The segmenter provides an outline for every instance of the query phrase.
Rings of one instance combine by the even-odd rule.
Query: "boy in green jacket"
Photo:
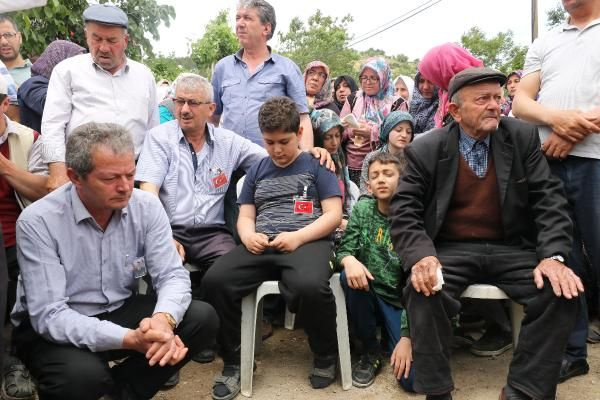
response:
[[[366,387],[372,384],[382,365],[381,347],[377,337],[376,327],[379,316],[388,336],[387,351],[391,353],[401,338],[401,319],[403,312],[400,302],[400,294],[397,288],[400,275],[402,270],[400,261],[391,244],[387,215],[390,201],[397,188],[401,172],[399,160],[389,153],[380,152],[369,160],[367,188],[374,198],[359,201],[355,206],[343,237],[337,256],[338,261],[344,269],[340,277],[345,293],[351,321],[356,335],[361,342],[363,351],[359,360],[353,367],[352,373],[353,385],[359,387]],[[409,366],[401,379],[407,381]]]

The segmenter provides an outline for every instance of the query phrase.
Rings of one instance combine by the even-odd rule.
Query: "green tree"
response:
[[[495,68],[505,73],[509,73],[513,70],[522,68],[527,50],[527,46],[520,46],[514,43],[513,34],[511,30],[498,33],[495,37],[488,38],[482,30],[475,26],[461,36],[461,44],[475,56],[483,60],[484,64],[489,67]]]
[[[547,18],[547,26],[550,28],[557,26],[564,22],[567,18],[568,14],[564,9],[560,1],[551,9],[546,12]]]
[[[180,73],[184,72],[184,67],[176,62],[174,54],[170,54],[169,56],[160,56],[152,58],[145,60],[145,65],[149,67],[153,73],[157,81],[161,79],[167,79],[172,82]]]
[[[221,10],[215,19],[211,20],[206,26],[205,33],[202,38],[191,44],[191,53],[190,57],[202,74],[211,78],[215,63],[222,58],[235,52],[239,47],[237,39],[230,27],[228,23],[228,12],[225,10]]]
[[[286,56],[292,59],[302,70],[310,61],[320,60],[329,66],[332,76],[347,74],[355,69],[355,65],[359,57],[358,52],[347,47],[351,39],[348,28],[353,19],[349,14],[340,19],[322,15],[321,10],[317,10],[314,15],[310,16],[307,25],[297,17],[292,19],[287,32],[279,32],[280,51]]]
[[[22,51],[24,55],[31,56],[41,54],[49,43],[57,39],[70,40],[86,47],[83,29],[82,13],[88,5],[87,0],[49,0],[46,6],[14,13],[13,15],[22,33],[23,39]],[[154,40],[159,40],[158,28],[161,22],[169,27],[170,20],[175,18],[175,11],[172,6],[158,5],[156,0],[99,0],[100,3],[110,3],[119,6],[129,16],[129,29],[130,41],[127,51],[128,56],[137,60],[141,60],[143,56],[149,57],[153,55],[151,41],[144,35],[149,32]]]
[[[419,62],[419,59],[410,60],[408,56],[401,54],[391,56],[386,54],[384,50],[378,49],[370,48],[367,50],[360,52],[360,59],[356,65],[355,72],[358,73],[360,66],[367,58],[379,56],[385,58],[392,72],[392,77],[395,78],[400,75],[405,75],[410,77],[414,77],[417,71],[417,66]]]

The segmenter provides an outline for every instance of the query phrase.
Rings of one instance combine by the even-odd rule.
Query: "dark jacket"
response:
[[[49,80],[43,76],[39,75],[36,75],[25,81],[18,89],[18,98],[20,110],[20,123],[38,132],[41,132],[41,123],[43,111],[45,104]]]
[[[491,135],[491,152],[496,170],[500,195],[502,222],[506,243],[536,250],[539,260],[557,254],[567,257],[571,249],[572,224],[567,211],[567,204],[561,181],[553,175],[541,150],[537,127],[512,118],[502,118],[498,130]],[[458,146],[459,126],[455,121],[446,127],[435,130],[411,143],[405,150],[408,165],[390,205],[391,236],[394,248],[401,257],[404,270],[410,270],[415,263],[427,256],[436,256],[434,243],[444,220],[453,191],[457,175],[460,154]]]

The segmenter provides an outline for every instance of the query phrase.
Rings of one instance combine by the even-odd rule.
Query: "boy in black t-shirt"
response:
[[[202,286],[206,300],[214,306],[221,320],[221,328],[218,338],[224,363],[223,375],[216,379],[212,394],[213,399],[226,400],[235,397],[240,389],[240,341],[241,299],[255,290],[264,280],[279,280],[281,294],[292,312],[297,312],[303,321],[314,358],[313,366],[309,378],[313,388],[325,388],[335,380],[337,353],[335,300],[329,285],[332,269],[330,261],[332,254],[331,234],[341,222],[342,215],[341,194],[335,174],[321,166],[318,160],[300,150],[299,143],[302,133],[299,115],[294,102],[285,97],[274,97],[264,103],[259,112],[259,123],[268,155],[248,171],[239,200],[240,210],[237,226],[242,245],[218,259],[203,279]]]

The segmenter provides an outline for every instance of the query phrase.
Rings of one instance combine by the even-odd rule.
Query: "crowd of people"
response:
[[[496,356],[514,347],[505,304],[460,300],[464,290],[474,282],[495,285],[526,310],[501,399],[554,399],[558,383],[588,372],[587,341],[600,342],[600,335],[588,326],[588,301],[597,309],[598,297],[585,295],[582,279],[589,270],[600,275],[599,245],[600,197],[600,61],[594,49],[600,41],[600,0],[562,0],[569,19],[530,46],[523,68],[503,75],[458,45],[449,42],[426,51],[414,76],[394,76],[384,57],[365,59],[356,74],[333,76],[327,64],[317,59],[301,67],[267,46],[276,29],[275,9],[265,0],[241,0],[236,11],[236,33],[241,50],[218,61],[210,78],[187,72],[171,83],[153,75],[145,65],[127,58],[129,18],[119,7],[105,4],[90,5],[83,14],[87,49],[67,40],[54,40],[33,63],[21,55],[22,34],[12,18],[0,14],[0,219],[4,253],[0,260],[0,318],[11,326],[12,336],[3,353],[1,397],[10,399],[100,399],[150,399],[163,387],[177,385],[180,370],[188,361],[212,362],[217,352],[224,362],[222,373],[215,378],[211,396],[216,400],[234,399],[240,391],[241,300],[265,281],[277,279],[284,304],[301,319],[313,357],[308,383],[316,390],[331,386],[337,375],[336,307],[328,279],[338,270],[346,301],[356,361],[351,368],[354,387],[372,386],[387,356],[401,388],[433,400],[452,400],[451,347],[466,344],[476,356]],[[482,320],[482,336],[475,341],[464,327]],[[264,314],[278,313],[276,300]],[[146,293],[140,290],[142,280],[150,285]]]

